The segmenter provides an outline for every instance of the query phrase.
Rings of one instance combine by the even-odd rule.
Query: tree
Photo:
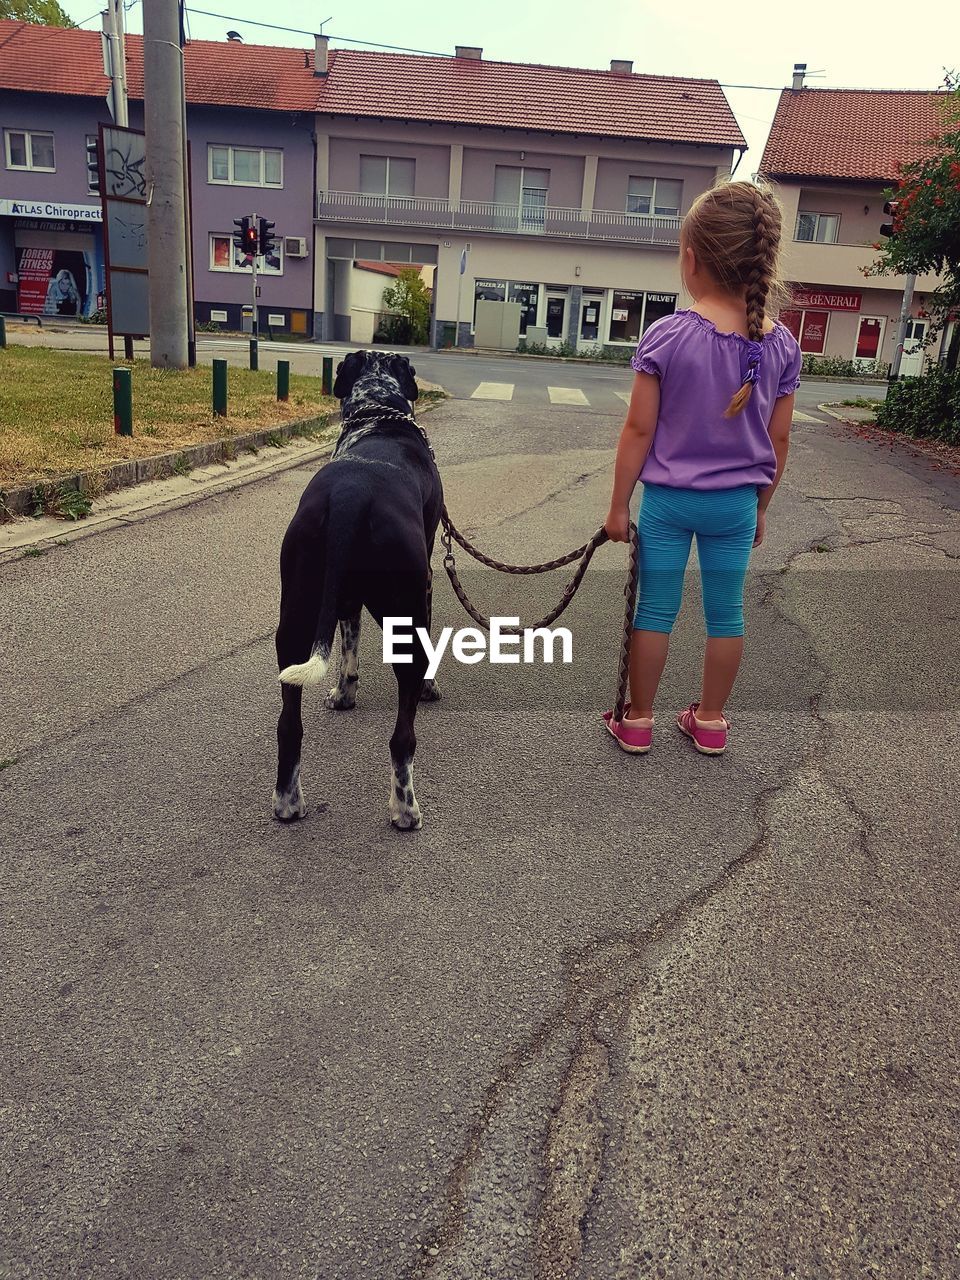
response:
[[[0,0],[0,19],[11,19],[35,24],[69,28],[74,28],[78,24],[74,23],[56,0]]]
[[[384,328],[388,340],[404,344],[420,344],[428,342],[431,307],[431,293],[416,267],[408,267],[401,270],[394,284],[385,289],[382,298],[382,305],[394,318],[385,317]]]
[[[902,164],[896,188],[887,193],[889,200],[898,202],[892,223],[894,235],[882,244],[878,242],[873,246],[881,255],[864,273],[871,276],[889,274],[939,274],[943,279],[930,301],[934,333],[942,328],[960,309],[960,93],[951,76],[947,81],[951,91],[945,98],[943,128],[930,142],[930,149],[924,157]],[[959,324],[954,334],[947,360],[948,369],[956,369],[960,353],[960,328]]]

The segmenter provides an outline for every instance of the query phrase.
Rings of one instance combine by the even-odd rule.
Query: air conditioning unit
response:
[[[308,256],[307,241],[305,238],[292,237],[284,237],[284,251],[286,256],[292,258],[304,258]]]

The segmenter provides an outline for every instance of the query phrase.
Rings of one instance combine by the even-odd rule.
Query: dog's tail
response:
[[[287,666],[280,671],[279,680],[288,685],[308,686],[319,684],[325,680],[338,621],[340,587],[343,567],[349,561],[351,548],[362,528],[368,521],[368,505],[349,502],[338,504],[332,499],[327,511],[325,565],[319,612],[310,655],[307,661]]]

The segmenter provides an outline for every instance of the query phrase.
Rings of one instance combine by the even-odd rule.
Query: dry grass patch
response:
[[[145,360],[133,363],[133,437],[117,436],[113,424],[112,369],[115,363],[104,357],[16,345],[0,350],[0,488],[39,482],[125,460],[162,454],[299,419],[332,413],[337,402],[320,397],[320,378],[291,374],[289,402],[282,404],[276,401],[275,371],[228,368],[228,418],[212,417],[212,371],[208,365],[185,371],[154,370]]]

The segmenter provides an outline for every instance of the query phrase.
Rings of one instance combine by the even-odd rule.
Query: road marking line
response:
[[[583,391],[578,388],[548,386],[548,392],[551,403],[566,405],[576,405],[589,406],[589,402]]]
[[[629,405],[631,400],[631,392],[616,391],[615,395],[625,403]]]
[[[821,423],[821,419],[813,416],[808,415],[794,409],[793,416],[793,420],[803,423]]]
[[[513,400],[514,384],[491,382],[484,381],[479,384],[472,394],[470,398],[505,401]]]

